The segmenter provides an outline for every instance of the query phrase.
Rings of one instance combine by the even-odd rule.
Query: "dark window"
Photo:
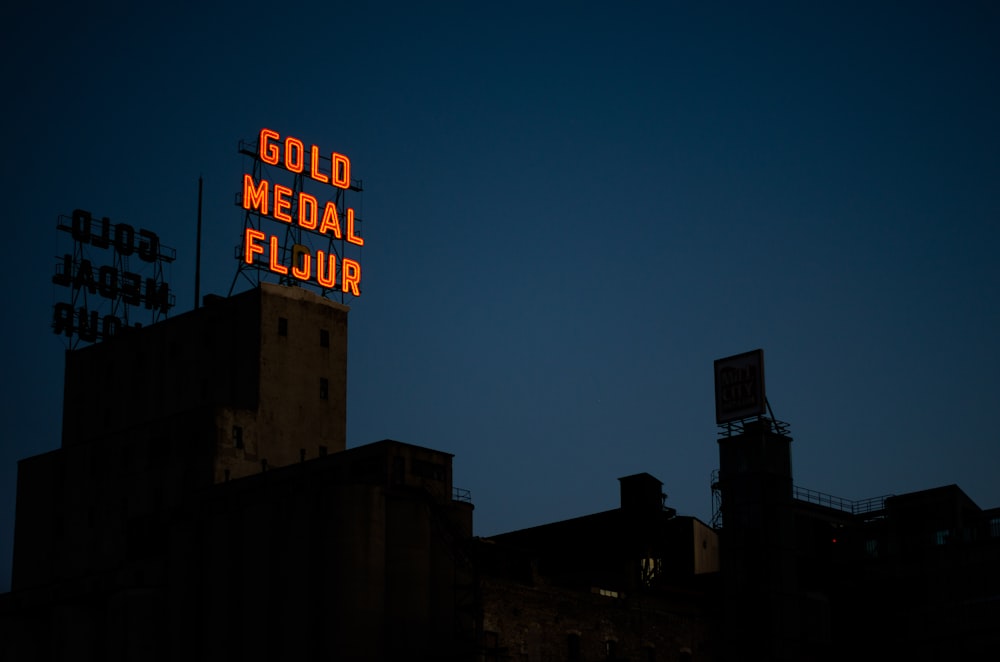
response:
[[[581,662],[581,654],[580,635],[574,633],[567,636],[567,658],[569,662]]]
[[[320,346],[325,348],[329,347],[329,331],[325,329],[320,329]]]
[[[288,322],[287,318],[279,317],[278,320],[278,332],[279,336],[288,336]]]
[[[411,463],[411,473],[424,478],[441,481],[445,480],[446,473],[446,469],[443,464],[433,463],[421,460],[413,460]]]
[[[608,660],[617,660],[617,641],[613,640],[608,640],[605,642],[606,658]]]
[[[319,445],[318,449],[318,453],[320,457],[327,456],[328,452],[327,446],[323,445]]]
[[[645,662],[656,662],[656,649],[652,646],[648,646],[644,649],[645,653]]]
[[[483,631],[483,651],[484,659],[489,662],[498,662],[500,659],[499,640],[498,633],[489,631]]]
[[[243,431],[241,426],[233,426],[232,432],[233,438],[234,447],[238,449],[244,449]]]
[[[323,400],[328,400],[328,380],[325,378],[320,378],[320,392],[319,397]]]

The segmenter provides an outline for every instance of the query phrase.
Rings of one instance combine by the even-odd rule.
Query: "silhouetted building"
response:
[[[453,659],[476,643],[475,593],[464,544],[472,534],[472,503],[453,498],[450,454],[388,440],[345,451],[347,308],[299,289],[266,285],[229,299],[207,297],[205,308],[67,354],[63,447],[20,462],[12,592],[2,597],[4,659],[100,660]]]
[[[712,600],[718,566],[718,548],[716,532],[695,518],[677,516],[675,510],[665,507],[661,481],[646,473],[620,478],[621,508],[509,533],[481,541],[477,548],[477,566],[481,577],[485,660],[670,660],[711,659]]]
[[[265,285],[231,298],[207,297],[205,307],[67,354],[62,447],[19,462],[12,592],[0,596],[0,660],[351,660],[451,660],[520,662],[899,659],[918,660],[991,659],[1000,648],[1000,509],[982,510],[956,486],[852,502],[794,486],[787,426],[764,417],[724,424],[715,492],[720,512],[711,527],[666,507],[662,483],[646,472],[620,478],[620,508],[482,539],[472,537],[472,499],[453,487],[451,454],[389,440],[346,450],[347,307],[296,288]]]
[[[720,659],[823,660],[927,660],[992,659],[1000,648],[1000,509],[982,510],[955,485],[900,495],[852,501],[796,487],[791,483],[790,440],[785,425],[763,418],[734,425],[735,432],[719,439],[722,526],[720,536],[723,617]]]

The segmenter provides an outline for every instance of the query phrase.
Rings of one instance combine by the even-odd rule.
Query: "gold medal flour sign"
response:
[[[340,240],[359,247],[364,246],[364,239],[357,234],[354,208],[347,207],[342,216],[334,199],[321,203],[317,196],[262,178],[255,180],[251,174],[243,174],[242,205],[245,210],[259,214],[280,223],[291,224],[324,238]],[[291,264],[283,262],[279,236],[251,227],[246,227],[242,244],[242,260],[249,265],[258,263],[279,276],[290,276],[300,281],[313,283],[325,289],[337,289],[355,296],[360,296],[361,264],[356,260],[338,256],[331,251],[311,250],[303,246],[295,246],[291,252]],[[328,156],[315,145],[306,146],[301,140],[290,136],[282,138],[278,132],[265,128],[260,131],[258,143],[258,157],[263,163],[280,167],[289,172],[338,189],[351,188],[350,161],[344,154],[332,152]]]

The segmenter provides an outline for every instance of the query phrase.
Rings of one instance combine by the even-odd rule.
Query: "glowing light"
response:
[[[266,237],[265,233],[248,227],[245,234],[244,247],[244,261],[248,264],[253,264],[255,254],[263,254],[265,248],[261,245],[259,245],[255,242],[261,241]]]
[[[355,220],[353,208],[348,208],[346,213],[347,215],[347,236],[346,238],[348,242],[360,246],[364,246],[364,239],[355,235]]]
[[[327,257],[323,250],[317,251],[317,281],[323,288],[333,288],[335,283],[336,261],[336,256],[332,253]],[[325,256],[328,260],[323,260]]]
[[[350,184],[350,162],[347,156],[337,153],[332,153],[331,158],[332,171],[331,176],[332,180],[331,183],[338,188],[345,189],[349,188]]]
[[[280,154],[277,146],[270,141],[279,139],[279,134],[275,131],[264,128],[260,133],[258,147],[260,157],[263,162],[272,165],[278,165]]]
[[[299,196],[298,213],[298,225],[305,229],[316,230],[318,221],[318,201],[314,196],[301,192]]]
[[[292,276],[300,280],[307,281],[311,278],[311,262],[312,256],[308,253],[308,247],[296,244],[293,248],[293,259]]]
[[[253,209],[264,215],[268,214],[268,181],[262,180],[258,185],[254,186],[253,177],[249,174],[245,174],[242,200],[243,204],[243,208],[249,210]]]
[[[269,268],[272,272],[284,275],[288,275],[288,268],[279,262],[279,254],[278,237],[273,235],[270,237],[269,248]]]
[[[318,146],[312,145],[310,155],[311,155],[310,164],[310,177],[315,180],[324,184],[330,181],[329,177],[325,174],[319,171],[320,158]]]
[[[244,209],[283,223],[294,223],[301,229],[361,247],[365,246],[365,238],[359,234],[361,229],[353,208],[346,207],[341,197],[321,203],[319,198],[302,190],[297,178],[294,188],[262,179],[258,183],[252,174],[244,174],[242,205]],[[278,236],[247,227],[244,238],[243,259],[248,264],[264,264],[264,251],[268,251],[267,268],[277,275],[290,275],[298,280],[315,282],[324,289],[338,288],[355,296],[360,296],[361,265],[358,261],[321,250],[314,252],[307,246],[298,244],[284,249],[290,251],[291,261],[283,260]],[[277,165],[294,174],[306,174],[315,181],[344,189],[351,188],[350,159],[344,154],[330,151],[330,168],[326,171],[319,147],[291,136],[282,136],[276,131],[264,127],[259,133],[258,156],[261,163]],[[159,252],[154,237],[142,236],[137,248],[144,259]],[[82,234],[91,232],[91,219],[80,217],[73,228]],[[129,249],[134,245],[134,236],[122,236],[121,240],[128,240]],[[345,227],[341,226],[340,212],[346,213]],[[118,232],[129,233],[131,227]],[[338,273],[338,257],[341,261]],[[343,206],[338,208],[338,199]]]
[[[341,267],[342,271],[341,276],[342,291],[346,293],[349,292],[355,296],[360,296],[359,285],[361,274],[360,264],[353,259],[343,258]]]
[[[305,149],[301,140],[291,137],[287,137],[285,141],[285,168],[294,173],[301,173],[304,168],[304,155]]]
[[[288,223],[292,223],[292,218],[288,211],[291,207],[291,200],[285,196],[292,196],[292,189],[276,183],[273,187],[274,206],[273,217],[278,220]]]
[[[334,202],[328,201],[325,206],[321,223],[318,232],[324,235],[328,230],[332,230],[335,238],[341,239],[342,236],[337,209]]]

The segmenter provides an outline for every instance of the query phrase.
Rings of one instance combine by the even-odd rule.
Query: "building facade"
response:
[[[264,285],[229,299],[207,297],[205,307],[100,344],[67,353],[63,436],[61,448],[20,462],[12,592],[1,597],[4,660],[307,660],[468,659],[476,640],[475,595],[466,544],[472,533],[472,503],[453,494],[450,454],[389,440],[345,450],[347,308],[296,288]]]
[[[993,659],[1000,641],[1000,509],[983,510],[955,485],[855,502],[800,489],[793,484],[788,427],[763,417],[727,424],[719,439],[719,517],[711,526],[666,506],[662,483],[646,472],[620,478],[619,508],[482,539],[473,536],[471,498],[453,486],[451,453],[390,440],[346,448],[347,308],[297,288],[265,285],[230,298],[211,297],[197,310],[67,354],[62,441],[58,449],[19,462],[12,592],[0,596],[0,660],[162,661],[187,660],[444,660],[520,662],[905,659],[916,660]]]

